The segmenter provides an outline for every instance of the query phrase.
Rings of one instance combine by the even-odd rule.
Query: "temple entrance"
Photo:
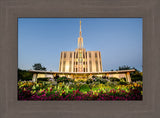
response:
[[[73,78],[73,79],[78,80],[87,80],[88,78],[87,74],[75,74]]]

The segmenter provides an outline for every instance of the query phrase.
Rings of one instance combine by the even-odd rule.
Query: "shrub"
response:
[[[143,73],[137,70],[136,71],[131,73],[131,80],[134,82],[138,81],[142,81],[143,77]]]
[[[77,85],[76,87],[76,84],[70,84],[69,87],[71,89],[76,89]]]
[[[91,79],[87,79],[86,84],[89,84],[93,82],[93,80]]]
[[[90,83],[89,85],[90,89],[94,88],[95,87],[95,83]]]
[[[121,78],[119,82],[119,84],[123,85],[127,85],[128,83],[127,81],[126,83],[126,78]]]
[[[86,81],[81,79],[79,80],[77,80],[77,82],[81,82],[84,83]]]
[[[101,78],[97,77],[96,76],[95,81],[100,82]]]
[[[61,82],[68,83],[69,83],[70,79],[66,77],[61,77],[57,79],[57,83]]]
[[[104,84],[108,82],[106,79],[104,79],[100,82]]]
[[[57,74],[54,78],[56,82],[59,77]]]
[[[120,79],[115,77],[111,77],[109,78],[111,82],[119,82],[120,80]]]
[[[34,74],[25,70],[18,69],[18,80],[25,81],[33,80],[32,79],[33,75]]]
[[[86,92],[87,90],[87,93],[90,89],[89,85],[87,84],[82,84],[80,87],[80,91],[82,92]]]
[[[142,76],[138,75],[134,75],[136,76],[132,76],[131,79],[133,82],[140,81],[142,81]]]
[[[100,77],[100,83],[104,84],[108,82],[108,79],[106,77],[102,77],[101,79]]]
[[[136,81],[137,84],[142,85],[143,85],[143,82],[141,81]]]
[[[126,81],[126,78],[120,78],[120,81]]]
[[[73,84],[74,80],[74,79],[69,78],[69,82],[72,82]]]
[[[97,77],[93,75],[92,78],[96,78]]]
[[[38,83],[39,82],[44,81],[48,81],[48,78],[37,78]]]
[[[108,79],[108,77],[106,76],[101,77],[104,79]]]
[[[116,85],[118,85],[118,82],[114,82],[110,81],[111,82],[108,82],[104,85],[114,87]]]
[[[97,77],[93,80],[96,82],[98,82],[104,84],[108,81],[107,80],[106,78]]]

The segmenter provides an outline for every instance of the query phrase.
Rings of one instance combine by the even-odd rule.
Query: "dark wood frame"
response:
[[[160,79],[159,75],[160,71],[159,67],[160,65],[160,32],[159,34],[160,28],[160,0],[1,0],[0,3],[0,118],[42,118],[46,117],[63,118],[98,118],[116,118],[155,118],[160,117],[160,111],[159,113],[160,105],[160,91]],[[143,101],[100,101],[102,102],[94,101],[17,101],[17,69],[18,51],[17,18],[19,17],[128,17],[139,17],[143,18],[143,62],[144,82],[143,91],[144,89]]]

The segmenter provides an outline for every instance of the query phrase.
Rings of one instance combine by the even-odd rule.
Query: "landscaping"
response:
[[[45,82],[44,79],[42,79],[36,82],[28,81],[18,81],[18,100],[68,100],[142,100],[143,92],[142,88],[143,84],[142,81],[138,81],[130,83],[126,83],[125,78],[119,79],[113,78],[109,79],[103,78],[93,78],[86,80],[88,81],[81,80],[75,81],[75,80],[64,77],[60,77],[55,80],[53,79],[49,79]]]

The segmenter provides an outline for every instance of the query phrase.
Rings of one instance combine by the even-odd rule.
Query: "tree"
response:
[[[27,81],[32,80],[33,75],[34,74],[25,70],[19,69],[18,67],[18,82],[20,80],[24,81],[25,79]]]
[[[134,82],[138,81],[142,81],[143,79],[143,73],[138,70],[135,68],[133,67],[132,69],[130,66],[124,65],[125,66],[121,66],[120,65],[119,70],[124,70],[135,69],[135,71],[130,73],[131,77],[131,80]]]
[[[135,68],[135,72],[133,72],[130,74],[131,76],[132,81],[134,82],[138,81],[142,81],[143,79],[143,73],[136,69]]]
[[[39,63],[37,63],[33,65],[33,69],[36,70],[42,70],[46,71],[46,68],[45,67],[41,67],[43,66]]]
[[[119,66],[119,70],[128,70],[133,69],[129,66],[125,65],[123,66]]]

